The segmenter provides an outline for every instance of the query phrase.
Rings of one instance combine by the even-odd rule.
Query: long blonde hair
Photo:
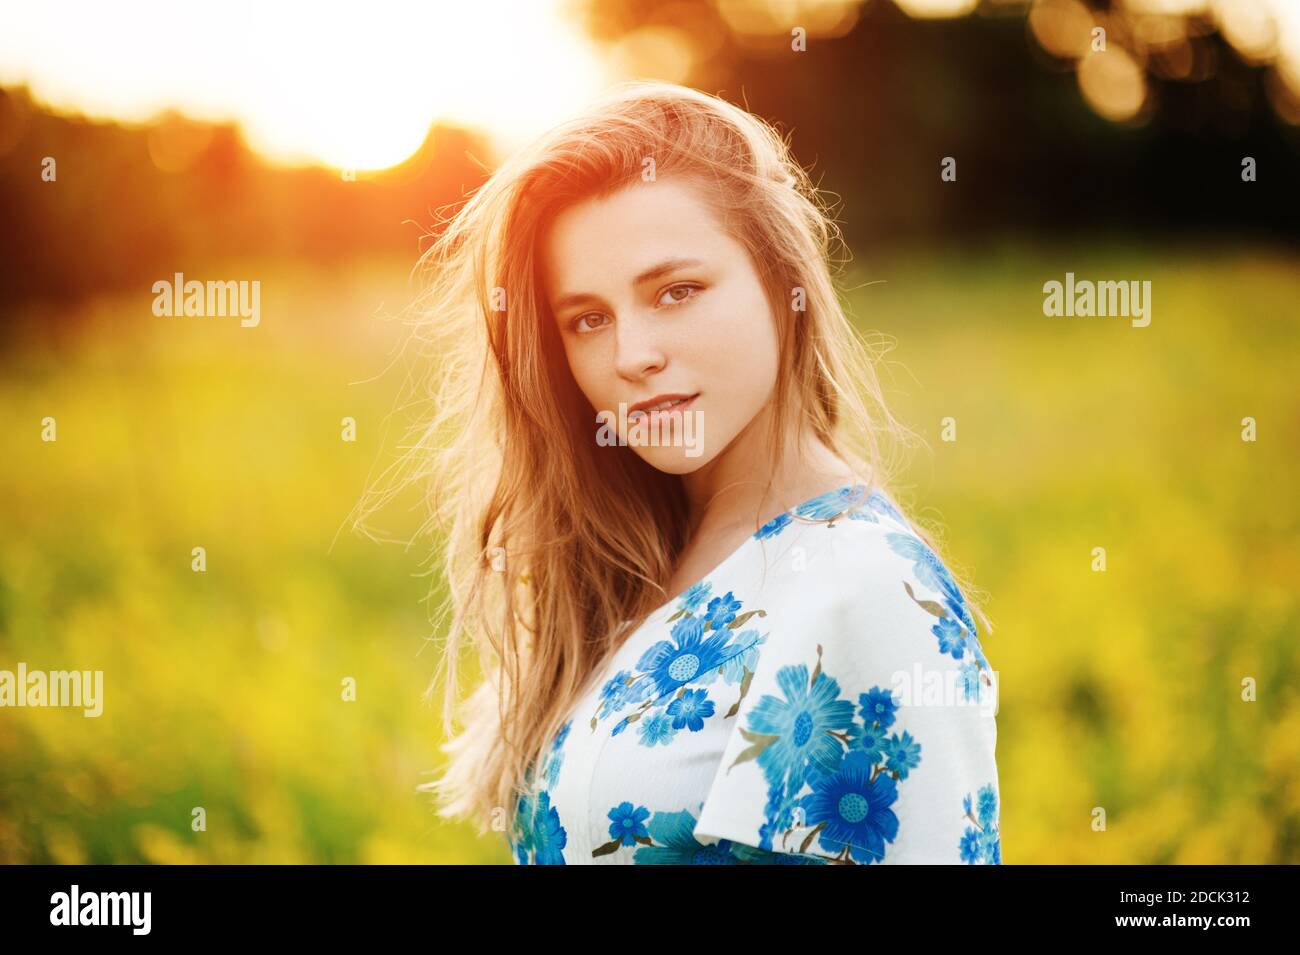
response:
[[[421,261],[428,285],[413,305],[415,357],[430,370],[410,399],[422,411],[402,455],[360,506],[362,518],[414,480],[426,489],[430,512],[423,529],[440,539],[449,593],[434,633],[451,620],[429,695],[445,673],[443,717],[449,761],[441,777],[420,787],[437,795],[438,814],[502,830],[540,754],[603,662],[651,611],[672,596],[663,589],[685,544],[688,513],[680,477],[655,470],[627,447],[597,447],[594,410],[573,381],[539,277],[537,245],[541,229],[564,207],[647,178],[682,175],[700,182],[730,231],[749,250],[778,320],[780,354],[770,437],[774,448],[785,447],[786,408],[800,407],[805,427],[876,487],[887,487],[899,460],[895,450],[916,436],[891,416],[880,393],[871,349],[857,336],[838,298],[830,273],[844,246],[829,205],[772,126],[725,100],[677,85],[639,80],[619,86],[579,118],[557,127],[503,164],[441,227]],[[477,649],[478,685],[463,702],[458,693],[460,659],[466,646]],[[802,290],[803,311],[790,307],[795,290]]]

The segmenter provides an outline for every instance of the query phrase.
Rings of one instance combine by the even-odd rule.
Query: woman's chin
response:
[[[665,473],[680,475],[692,473],[708,463],[712,456],[706,453],[700,448],[673,446],[663,446],[661,447],[638,447],[633,450],[640,458],[655,469]]]

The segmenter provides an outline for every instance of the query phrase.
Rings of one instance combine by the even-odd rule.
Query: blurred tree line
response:
[[[0,232],[0,307],[28,298],[72,299],[94,291],[147,286],[177,271],[232,259],[304,259],[328,264],[350,260],[361,254],[415,256],[439,208],[458,202],[484,179],[491,148],[477,133],[435,124],[417,154],[399,166],[378,173],[269,165],[250,150],[234,125],[210,126],[170,116],[145,129],[55,115],[40,109],[22,88],[0,91],[0,203],[5,227]],[[48,156],[54,160],[54,181],[44,179]]]
[[[1151,109],[1141,125],[1110,122],[1092,111],[1081,96],[1069,62],[1049,55],[1033,38],[1023,10],[984,7],[994,15],[914,20],[891,3],[867,2],[845,34],[819,36],[810,27],[805,52],[792,52],[791,26],[814,20],[815,4],[775,23],[743,23],[730,5],[714,0],[582,0],[582,15],[589,32],[608,45],[636,47],[635,38],[662,32],[687,48],[685,82],[740,103],[791,131],[795,156],[848,205],[843,225],[851,245],[861,252],[902,240],[964,239],[1009,231],[1066,238],[1078,231],[1156,238],[1198,232],[1225,238],[1242,235],[1294,240],[1300,232],[1300,186],[1297,181],[1300,129],[1281,120],[1270,106],[1264,67],[1246,63],[1222,37],[1202,23],[1194,41],[1212,65],[1191,82],[1149,78]],[[956,158],[957,180],[940,182],[942,158]],[[1242,182],[1242,159],[1256,159],[1257,181]]]
[[[580,3],[577,13],[594,39],[614,51],[629,37],[660,29],[694,50],[680,80],[741,103],[790,132],[796,155],[822,187],[840,196],[846,237],[859,255],[905,242],[966,241],[1005,232],[1072,239],[1078,232],[1157,238],[1199,233],[1222,242],[1245,236],[1295,241],[1300,208],[1296,171],[1300,132],[1269,110],[1262,69],[1244,61],[1217,35],[1197,39],[1217,47],[1213,76],[1198,82],[1152,82],[1156,107],[1140,126],[1113,123],[1089,110],[1068,70],[1028,38],[1024,16],[913,20],[888,3],[869,3],[843,36],[810,36],[806,52],[792,52],[788,28],[767,37],[738,36],[708,0],[682,0],[667,6],[646,0]],[[330,263],[365,254],[415,255],[439,208],[457,202],[480,183],[492,158],[489,144],[474,132],[436,124],[416,156],[397,168],[347,181],[335,170],[268,166],[247,148],[234,126],[209,127],[171,116],[150,127],[131,128],[52,115],[34,105],[23,89],[0,90],[1,306],[29,298],[67,298],[106,288],[138,287],[181,269],[217,259],[283,257]],[[41,180],[44,156],[57,161],[57,184]],[[1249,155],[1257,165],[1257,182],[1242,181],[1242,160]],[[956,160],[956,182],[940,181],[943,158]],[[644,74],[664,75],[643,57],[630,63]]]

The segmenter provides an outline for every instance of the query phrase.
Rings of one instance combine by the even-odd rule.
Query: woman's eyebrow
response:
[[[639,286],[652,281],[679,269],[703,266],[703,261],[693,258],[674,258],[662,262],[640,273],[633,281],[633,286]],[[599,301],[599,296],[589,293],[570,293],[559,298],[553,305],[553,311],[558,314],[566,308],[592,301]]]
[[[638,286],[661,277],[678,269],[692,267],[698,267],[704,264],[700,260],[692,258],[677,258],[663,261],[638,275],[633,284]]]

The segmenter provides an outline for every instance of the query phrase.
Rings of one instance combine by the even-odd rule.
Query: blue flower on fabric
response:
[[[986,864],[998,865],[1002,863],[1000,839],[996,831],[985,831],[980,838],[980,845],[984,860]]]
[[[867,725],[857,742],[856,747],[868,755],[874,763],[879,762],[884,758],[885,748],[887,744],[887,736],[885,730],[878,726]]]
[[[872,492],[867,503],[872,510],[889,516],[902,525],[907,527],[907,522],[902,514],[893,504],[886,495],[877,490]]]
[[[632,675],[629,671],[619,669],[602,687],[600,694],[600,715],[603,716],[621,709],[628,703],[631,692],[629,681]]]
[[[991,783],[981,788],[976,794],[974,807],[969,793],[962,799],[965,816],[975,824],[966,828],[959,843],[959,850],[961,861],[968,864],[982,864],[999,865],[1002,861],[999,827],[997,821],[998,804],[996,791]]]
[[[896,781],[888,774],[877,774],[873,780],[873,763],[862,751],[853,751],[844,757],[836,772],[813,779],[813,792],[802,800],[810,826],[823,825],[818,842],[828,852],[839,853],[847,846],[853,859],[862,864],[881,861],[885,854],[885,842],[892,842],[898,833],[899,819],[890,807],[897,799]]]
[[[641,744],[650,747],[660,744],[667,746],[674,739],[676,734],[670,718],[662,713],[655,713],[641,721],[640,738]]]
[[[734,599],[732,592],[728,591],[724,596],[715,597],[708,602],[706,613],[706,623],[710,625],[713,630],[719,630],[734,621],[736,617],[736,613],[742,606],[741,602]]]
[[[766,641],[766,635],[761,635],[755,630],[747,630],[734,636],[734,643],[746,648],[728,657],[722,668],[721,672],[724,682],[734,684],[742,681],[746,668],[751,672],[756,671],[760,653],[759,647]]]
[[[754,537],[760,540],[777,536],[781,531],[794,520],[788,511],[778,515],[763,525],[759,530],[755,532]]]
[[[551,806],[549,792],[543,791],[538,796],[533,828],[533,841],[535,852],[535,864],[544,865],[565,865],[562,851],[567,844],[567,834],[560,821],[557,809]]]
[[[796,512],[799,516],[816,520],[829,520],[854,509],[859,506],[866,500],[867,490],[865,485],[851,485],[824,493],[798,506]]]
[[[715,712],[715,704],[707,698],[707,691],[701,689],[685,690],[681,696],[673,700],[666,709],[667,716],[671,717],[673,729],[680,729],[684,726],[694,733],[703,729],[704,720]]]
[[[906,779],[910,769],[915,768],[919,763],[920,745],[915,743],[909,732],[904,732],[900,735],[891,736],[886,745],[885,752],[887,759],[886,768],[891,772],[897,773],[899,779]]]
[[[938,639],[940,653],[949,654],[959,660],[964,656],[966,645],[965,630],[957,620],[950,616],[942,618],[931,628],[932,632]]]
[[[976,804],[977,820],[981,827],[987,828],[994,823],[997,813],[997,797],[992,785],[986,785],[979,790]]]
[[[543,790],[534,797],[523,795],[518,801],[519,840],[515,847],[516,857],[521,864],[528,864],[530,853],[534,864],[543,865],[565,865],[562,849],[567,845],[567,834],[560,821],[557,809],[551,805],[549,792]]]
[[[878,686],[859,696],[860,710],[865,724],[869,727],[873,724],[878,724],[882,729],[886,729],[893,724],[898,707],[898,703],[891,692]]]
[[[697,819],[689,812],[684,810],[679,812],[656,812],[648,824],[648,833],[656,844],[652,846],[642,846],[636,849],[633,858],[635,864],[704,865],[726,865],[739,864],[732,850],[732,842],[725,840],[706,845],[696,840],[693,834]]]
[[[649,648],[637,663],[638,669],[645,672],[652,682],[658,696],[674,692],[682,686],[716,670],[728,657],[730,633],[726,631],[704,632],[705,621],[697,617],[684,617],[675,624],[671,633],[672,639],[660,641]]]
[[[858,736],[851,701],[839,699],[839,686],[836,680],[821,671],[810,687],[807,667],[801,664],[783,667],[778,673],[776,680],[784,698],[766,695],[751,709],[748,728],[755,733],[776,737],[757,757],[771,786],[782,785],[789,776],[796,791],[802,783],[810,765],[828,773],[833,771],[843,756],[844,748]],[[842,741],[834,733],[845,737]]]
[[[533,846],[532,827],[532,820],[534,809],[534,800],[527,794],[521,794],[518,800],[516,809],[517,839],[514,846],[517,860],[522,866],[528,864],[530,852]]]
[[[569,734],[573,721],[569,718],[561,727],[556,736],[552,746],[553,751],[560,749],[564,744]]]
[[[620,844],[626,846],[634,845],[638,839],[648,839],[649,835],[645,823],[651,814],[646,807],[633,807],[631,802],[625,801],[608,813],[610,820],[609,833],[611,837],[619,840]]]
[[[970,647],[980,665],[987,669],[989,665],[978,640],[976,624],[961,592],[951,574],[931,549],[915,534],[889,533],[886,538],[894,552],[913,562],[913,572],[918,580],[930,589],[942,594],[948,611],[965,629],[965,644]],[[934,631],[940,640],[941,648],[946,644],[951,647],[954,637],[951,630],[953,621],[946,622],[946,632]],[[962,653],[953,653],[958,660]],[[940,652],[952,652],[950,648]]]
[[[682,595],[679,610],[692,615],[711,591],[712,585],[708,580],[697,582]]]
[[[885,536],[891,547],[896,553],[913,562],[913,571],[917,579],[930,589],[941,593],[955,602],[961,602],[963,598],[951,574],[931,549],[916,535],[892,532]]]

